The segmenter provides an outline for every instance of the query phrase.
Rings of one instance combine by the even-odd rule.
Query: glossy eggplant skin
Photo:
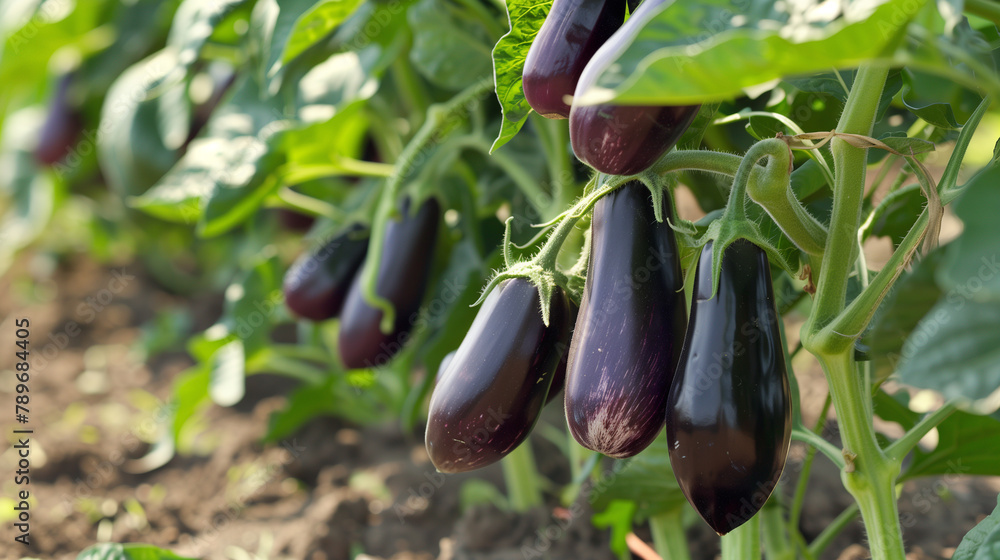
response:
[[[674,145],[697,116],[701,105],[679,106],[631,106],[604,104],[582,106],[574,103],[569,117],[571,145],[577,157],[600,172],[616,175],[633,175],[646,170]],[[591,58],[577,84],[574,96],[579,97],[593,85],[606,67],[615,61],[624,48],[630,44],[635,34],[647,23],[652,11],[667,0],[645,0],[630,18]]]
[[[398,217],[390,221],[384,234],[384,244],[377,272],[376,293],[390,301],[395,308],[395,323],[391,334],[382,333],[379,327],[383,314],[381,310],[373,307],[364,300],[361,283],[362,274],[356,275],[347,295],[341,315],[339,335],[339,354],[345,366],[352,369],[384,365],[401,349],[416,321],[415,315],[420,307],[431,270],[440,217],[440,209],[436,199],[428,198],[415,213],[411,215],[409,198],[404,200]]]
[[[764,250],[741,238],[731,245],[723,253],[718,290],[712,298],[712,243],[706,245],[698,262],[690,321],[680,361],[672,384],[667,411],[667,432],[670,461],[681,490],[706,522],[720,535],[728,533],[751,518],[764,505],[781,475],[787,454],[791,430],[790,395],[768,261]]]
[[[49,111],[42,128],[38,143],[35,148],[34,153],[35,160],[42,165],[54,165],[63,159],[73,148],[83,128],[83,123],[80,114],[71,104],[69,93],[74,80],[75,73],[67,73],[59,78],[55,95],[49,105]]]
[[[361,225],[354,225],[346,231],[334,237],[323,245],[318,251],[301,255],[286,272],[283,283],[283,289],[286,305],[297,315],[317,322],[335,317],[340,313],[352,281],[364,260],[368,245],[368,237]]]
[[[552,295],[548,328],[542,321],[539,293],[536,287],[523,277],[503,281],[487,297],[453,359],[439,376],[430,401],[426,434],[426,447],[433,464],[440,472],[462,472],[480,468],[496,462],[513,450],[527,438],[544,405],[569,332],[568,303],[563,291],[557,288]]]
[[[570,347],[565,392],[565,411],[571,432],[580,445],[612,457],[630,457],[640,452],[652,442],[663,427],[668,391],[679,354],[686,321],[679,256],[673,232],[668,223],[656,223],[648,189],[639,181],[632,181],[601,199],[595,206],[591,229],[591,252],[584,292]],[[669,197],[663,197],[664,216],[670,216]]]
[[[626,4],[625,0],[554,0],[550,11],[532,44],[526,57],[523,72],[523,90],[527,101],[536,112],[547,118],[564,119],[569,117],[571,107],[563,100],[567,96],[572,96],[580,76],[589,60],[601,46],[624,22]]]

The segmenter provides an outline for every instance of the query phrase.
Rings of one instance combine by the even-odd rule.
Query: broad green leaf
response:
[[[87,548],[77,556],[77,560],[195,560],[191,558],[179,556],[170,551],[150,545],[136,544],[101,543]]]
[[[389,62],[386,58],[386,51],[379,45],[373,44],[356,51],[349,51],[333,55],[307,72],[295,86],[296,94],[295,98],[297,117],[304,123],[311,123],[327,121],[337,115],[339,111],[354,102],[370,98],[377,91],[379,83],[377,77],[382,73]]]
[[[954,130],[961,128],[960,124],[957,120],[950,102],[959,101],[967,92],[957,84],[908,69],[903,72],[904,85],[901,100],[906,108],[927,122],[939,128]]]
[[[225,307],[222,320],[228,331],[243,341],[245,356],[249,359],[266,346],[270,338],[271,328],[283,303],[283,296],[281,286],[284,269],[277,257],[270,257],[260,262],[242,274],[240,278],[228,287],[225,294]]]
[[[872,327],[864,339],[870,350],[876,377],[880,379],[887,377],[894,372],[897,365],[903,357],[903,350],[906,339],[917,327],[920,322],[936,304],[942,294],[934,280],[934,274],[941,260],[942,251],[935,251],[918,264],[913,270],[898,280],[889,295],[880,306],[872,323]]]
[[[973,304],[985,302],[1000,303],[1000,246],[997,242],[997,222],[995,209],[1000,207],[1000,165],[992,164],[969,181],[964,188],[964,192],[953,205],[954,213],[965,223],[961,236],[947,247],[945,259],[939,271],[938,280],[944,290],[949,291],[949,298],[955,297]]]
[[[907,339],[902,351],[902,359],[897,369],[900,381],[916,387],[931,389],[941,392],[946,398],[961,400],[966,406],[983,413],[993,412],[1000,406],[1000,330],[997,326],[1000,315],[1000,302],[978,302],[964,298],[958,291],[950,291],[925,316]]]
[[[409,9],[407,16],[413,35],[413,44],[409,57],[418,72],[434,85],[451,90],[460,90],[479,80],[490,76],[492,69],[487,33],[474,21],[461,19],[450,13],[446,4],[441,0],[420,0]]]
[[[582,97],[583,103],[598,103],[612,100],[632,104],[682,104],[735,98],[748,88],[790,75],[813,73],[835,68],[855,67],[861,61],[889,57],[902,43],[908,23],[927,0],[860,0],[844,6],[843,10],[829,9],[830,5],[816,0],[793,3],[756,3],[735,16],[730,0],[708,0],[701,2],[668,2],[631,41],[625,41],[616,61],[605,68],[596,85]]]
[[[234,405],[242,399],[245,393],[245,357],[243,344],[241,340],[237,338],[218,349],[212,357],[211,362],[211,380],[208,393],[216,404],[226,407]]]
[[[145,192],[160,179],[175,161],[175,152],[164,145],[159,125],[159,99],[153,96],[157,88],[163,84],[166,77],[177,66],[177,60],[172,51],[163,50],[132,66],[116,80],[109,90],[101,112],[100,133],[97,137],[98,154],[104,176],[112,189],[122,195],[138,195]]]
[[[967,533],[952,555],[952,560],[994,560],[1000,556],[1000,497],[998,497],[998,504],[992,513]]]
[[[981,416],[958,410],[937,426],[938,442],[934,450],[926,451],[918,448],[914,451],[912,460],[902,476],[904,478],[939,475],[950,476],[976,475],[991,476],[1000,475],[1000,421],[991,416]]]
[[[827,94],[842,103],[846,102],[847,96],[856,76],[856,70],[841,70],[839,71],[822,72],[799,78],[785,78],[785,82],[804,92]],[[893,98],[900,90],[903,84],[903,80],[899,69],[891,69],[887,78],[879,103],[879,107],[876,114],[876,119],[881,119]],[[804,125],[803,121],[810,119],[802,119],[800,115],[793,112],[787,113],[798,121],[800,125]]]
[[[536,1],[530,0],[507,0],[506,4],[510,29],[497,43],[492,52],[496,93],[500,103],[503,117],[499,134],[490,151],[500,148],[518,133],[532,109],[526,100],[523,92],[522,77],[524,62],[531,44],[540,29],[551,6],[551,2],[547,0]]]
[[[321,416],[337,416],[362,425],[385,420],[385,414],[372,391],[364,390],[351,386],[343,372],[333,371],[323,379],[321,384],[304,384],[292,392],[283,408],[270,416],[265,441],[273,443],[291,435],[308,421]]]
[[[914,156],[931,152],[935,150],[935,146],[933,142],[918,138],[908,137],[904,135],[900,136],[894,135],[889,135],[880,137],[880,140],[891,148],[907,156]]]

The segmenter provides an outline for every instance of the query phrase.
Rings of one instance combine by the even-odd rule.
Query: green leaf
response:
[[[143,193],[159,180],[175,161],[175,152],[164,145],[159,125],[159,98],[151,96],[177,64],[176,56],[169,50],[164,50],[145,59],[126,70],[109,89],[101,113],[100,133],[97,137],[98,155],[102,170],[109,186],[121,195],[137,195]]]
[[[1000,517],[1000,497],[998,497],[998,504],[992,513],[967,533],[952,555],[952,560],[994,560],[1000,556]]]
[[[593,515],[591,521],[596,528],[611,528],[611,536],[610,549],[621,559],[630,558],[626,537],[632,530],[633,520],[637,508],[634,502],[626,500],[614,500],[608,504],[604,511]]]
[[[975,475],[992,476],[1000,475],[1000,421],[991,416],[981,416],[961,411],[956,411],[937,427],[938,443],[934,450],[926,451],[919,448],[914,451],[913,458],[902,477],[907,478],[938,475],[957,476]]]
[[[202,48],[212,35],[215,27],[229,14],[249,0],[185,0],[178,8],[174,16],[167,41],[168,45],[176,50],[178,61],[183,68],[187,68],[197,60]]]
[[[220,406],[226,407],[235,405],[242,399],[245,393],[245,357],[243,344],[241,340],[237,338],[218,349],[212,357],[211,362],[211,379],[209,389],[209,393],[213,401]]]
[[[792,4],[758,3],[734,17],[730,0],[707,0],[698,3],[684,2],[666,3],[644,28],[638,31],[634,41],[625,41],[616,61],[609,64],[595,86],[582,97],[585,104],[612,101],[634,104],[683,104],[736,98],[744,89],[787,76],[856,66],[859,61],[884,58],[901,45],[908,23],[927,0],[866,0],[851,3],[846,13],[821,9],[819,0],[814,0]]]
[[[875,393],[873,397],[873,409],[874,413],[884,420],[897,423],[905,430],[910,430],[919,420],[921,416],[917,413],[908,408],[909,393],[905,391],[898,391],[890,396],[885,390],[880,388]]]
[[[1000,207],[1000,165],[992,164],[969,181],[964,188],[964,192],[954,204],[954,212],[964,223],[963,233],[946,248],[946,256],[938,275],[938,280],[944,290],[949,291],[949,296],[957,292],[959,297],[973,303],[1000,302],[1000,250],[997,243],[996,214],[995,209]]]
[[[86,548],[77,556],[77,560],[196,560],[192,558],[179,556],[170,551],[150,545],[138,544],[103,543]]]
[[[646,518],[677,508],[685,502],[685,498],[674,477],[670,465],[666,438],[657,438],[653,443],[638,455],[630,459],[616,461],[613,468],[599,475],[600,485],[591,493],[591,500],[596,510],[608,507],[613,500],[627,500],[637,504],[637,518]]]
[[[682,150],[690,150],[700,148],[702,140],[706,131],[714,120],[721,104],[719,103],[707,103],[702,105],[694,120],[677,142],[677,149]]]
[[[172,407],[174,412],[171,432],[174,442],[178,442],[182,431],[185,425],[192,418],[210,401],[209,392],[211,377],[211,370],[206,364],[198,364],[182,373],[174,380],[172,390]]]
[[[910,272],[897,281],[891,293],[880,306],[872,323],[872,327],[863,340],[870,349],[876,378],[883,379],[893,373],[902,356],[904,345],[907,338],[938,301],[942,293],[934,280],[934,275],[941,260],[942,251],[935,251],[929,255]]]
[[[258,263],[243,273],[240,278],[228,287],[225,294],[225,305],[222,322],[231,333],[242,339],[246,358],[251,359],[256,352],[267,346],[270,339],[270,332],[283,303],[283,295],[281,289],[284,268],[275,255]]]
[[[327,0],[317,3],[296,21],[282,53],[281,60],[286,63],[294,58],[324,38],[355,12],[358,7],[362,4],[362,0]]]
[[[518,133],[532,110],[523,93],[522,78],[524,62],[531,44],[542,25],[552,3],[547,0],[538,1],[528,0],[507,0],[506,4],[510,29],[497,43],[492,52],[496,90],[503,116],[500,132],[490,151],[500,148]]]
[[[434,85],[455,91],[463,89],[472,83],[491,75],[492,69],[487,34],[473,21],[460,19],[451,14],[446,4],[440,0],[420,0],[409,9],[407,16],[413,35],[413,44],[409,57],[418,72]]]
[[[817,93],[828,95],[839,101],[841,105],[846,102],[848,94],[856,76],[856,70],[841,70],[834,72],[822,72],[800,78],[788,78],[783,80],[802,92]],[[881,119],[893,98],[900,90],[903,84],[900,69],[892,69],[887,77],[876,114],[876,120]],[[794,115],[800,120],[797,114],[793,112],[787,114]],[[799,121],[800,126],[805,124]]]
[[[935,150],[935,143],[923,139],[904,136],[894,136],[883,136],[879,139],[887,145],[897,151],[908,156],[914,156],[931,152]]]

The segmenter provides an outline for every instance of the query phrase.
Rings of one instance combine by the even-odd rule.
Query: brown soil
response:
[[[30,490],[30,546],[12,544],[17,532],[8,518],[0,527],[0,558],[69,559],[97,541],[152,543],[185,555],[215,560],[338,559],[360,558],[513,560],[530,558],[611,559],[608,531],[592,528],[589,509],[562,509],[552,494],[548,506],[520,515],[490,505],[462,506],[462,490],[468,480],[485,480],[503,491],[502,473],[497,465],[468,475],[445,476],[435,472],[423,450],[422,429],[406,434],[390,419],[378,426],[358,427],[334,418],[319,418],[278,446],[261,446],[269,413],[280,407],[292,381],[262,374],[248,379],[247,396],[235,408],[210,408],[190,454],[177,457],[152,472],[140,472],[135,459],[142,457],[166,422],[158,407],[169,397],[172,380],[191,363],[183,353],[169,353],[148,361],[131,349],[144,332],[140,328],[160,310],[178,306],[192,310],[195,331],[213,324],[221,309],[221,297],[183,299],[161,292],[138,266],[108,270],[80,257],[57,266],[53,272],[9,274],[2,279],[0,342],[13,347],[15,318],[30,318],[33,350],[46,359],[34,367],[30,383],[31,484],[19,487],[13,483],[16,460],[10,415],[4,415],[4,429],[11,443],[1,454],[2,498],[14,498],[18,490]],[[994,509],[997,481],[952,477],[907,483],[900,503],[911,558],[947,558],[971,525]],[[817,458],[800,525],[809,539],[851,502],[830,462]],[[567,465],[553,444],[536,435],[531,441],[543,475],[558,485],[568,481]],[[824,558],[866,558],[862,526],[855,522],[837,539]],[[818,411],[826,394],[822,376],[812,367],[800,373],[805,411]],[[693,558],[714,558],[718,553],[717,539],[698,521],[688,529]],[[790,496],[800,470],[804,449],[795,443],[781,487]],[[13,407],[13,375],[0,376],[0,399]],[[542,420],[562,430],[561,410],[550,406]],[[4,352],[0,368],[11,369],[10,352]],[[636,532],[648,542],[650,534],[641,526]],[[35,266],[25,259],[23,270]],[[74,321],[81,330],[67,328]]]

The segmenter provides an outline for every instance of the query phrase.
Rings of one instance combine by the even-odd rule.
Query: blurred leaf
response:
[[[265,441],[273,443],[289,436],[309,421],[320,416],[334,416],[343,418],[361,425],[369,424],[385,419],[385,413],[372,392],[360,390],[349,385],[339,371],[335,371],[325,376],[321,384],[304,384],[296,389],[289,395],[285,406],[270,416]]]
[[[171,405],[173,412],[171,434],[174,442],[179,441],[181,433],[186,423],[201,409],[210,402],[209,391],[211,379],[211,371],[207,364],[202,363],[193,366],[179,375],[173,380]]]
[[[318,2],[297,20],[288,38],[281,56],[281,60],[286,63],[291,60],[328,35],[350,16],[362,4],[362,0],[326,0]],[[283,0],[282,4],[289,4]]]
[[[357,101],[370,98],[378,90],[379,82],[377,77],[388,65],[394,52],[377,44],[373,44],[357,51],[350,51],[333,55],[307,72],[295,86],[297,117],[305,123],[310,123],[326,121],[336,116],[339,111]]]
[[[612,500],[603,511],[592,516],[591,521],[596,528],[611,528],[610,549],[622,560],[631,558],[626,540],[626,536],[631,532],[636,511],[636,503],[626,500]]]
[[[413,35],[413,46],[410,52],[410,59],[418,72],[434,85],[451,90],[460,90],[479,80],[490,76],[492,70],[490,51],[485,32],[475,22],[468,20],[463,21],[454,16],[441,0],[420,0],[409,9],[407,16]]]
[[[466,511],[473,507],[483,505],[492,505],[503,511],[509,510],[510,508],[507,498],[495,485],[485,480],[473,478],[463,482],[460,490],[460,494],[459,498],[461,510]]]
[[[100,133],[97,138],[99,160],[106,179],[110,187],[121,195],[137,195],[143,193],[159,180],[175,161],[175,152],[164,145],[159,125],[158,98],[152,96],[155,89],[161,85],[168,74],[177,64],[176,56],[170,51],[161,51],[134,65],[124,72],[109,89],[101,114]]]
[[[258,263],[244,272],[240,277],[227,288],[225,296],[225,307],[221,323],[225,325],[228,331],[243,341],[243,349],[247,359],[251,359],[255,353],[267,346],[270,339],[270,331],[275,320],[274,316],[284,301],[281,289],[284,267],[275,255]]]
[[[902,44],[908,23],[920,10],[926,0],[868,0],[851,3],[839,11],[818,0],[787,4],[756,2],[739,10],[741,18],[734,18],[730,0],[708,0],[697,3],[679,2],[665,4],[646,26],[637,32],[634,42],[624,41],[617,60],[609,64],[595,86],[583,96],[585,102],[617,101],[638,104],[679,104],[736,98],[747,88],[787,76],[857,66],[857,61],[883,58],[892,53]]]
[[[809,197],[821,189],[826,185],[826,181],[825,176],[821,167],[815,160],[809,159],[795,169],[792,173],[790,179],[790,185],[797,198],[801,201]]]
[[[240,339],[235,339],[218,349],[212,357],[211,362],[211,379],[209,389],[209,393],[213,401],[220,406],[228,407],[236,404],[242,399],[245,393],[245,358],[243,344]]]
[[[930,254],[910,272],[898,279],[889,295],[880,306],[872,323],[872,327],[864,338],[864,343],[870,348],[876,379],[883,379],[892,374],[901,359],[905,341],[917,327],[920,322],[937,303],[942,293],[934,281],[934,274],[941,261],[942,251],[935,251]]]
[[[610,506],[612,501],[623,500],[634,502],[637,506],[637,519],[643,519],[671,510],[685,503],[685,498],[672,473],[669,459],[667,439],[662,437],[657,439],[641,453],[630,459],[616,461],[613,468],[602,473],[598,476],[600,483],[591,491],[590,500],[597,511]]]
[[[997,222],[995,209],[1000,207],[1000,166],[994,163],[971,179],[963,188],[964,192],[953,205],[954,212],[963,222],[964,228],[960,237],[947,246],[945,259],[939,271],[938,280],[944,290],[960,292],[961,297],[975,303],[989,302],[1000,303],[1000,247],[997,243]]]
[[[997,506],[991,514],[980,522],[971,530],[965,536],[953,553],[952,560],[993,560],[1000,557],[1000,496]]]
[[[178,61],[183,68],[187,68],[197,60],[202,48],[212,35],[215,28],[226,16],[249,0],[184,0],[175,13],[167,41],[168,45],[176,50]]]
[[[892,395],[888,394],[885,390],[880,388],[875,393],[873,397],[873,409],[874,413],[884,420],[897,423],[905,430],[911,429],[920,419],[920,414],[912,411],[908,406],[909,394],[905,391],[898,391]]]
[[[839,101],[841,105],[846,102],[848,93],[854,82],[857,72],[856,70],[838,70],[840,71],[822,72],[799,78],[785,78],[785,82],[804,92],[826,94]],[[895,68],[889,71],[879,102],[876,119],[881,119],[893,98],[900,90],[903,85],[901,69]],[[802,119],[795,112],[788,113],[800,121],[809,119]]]
[[[928,451],[918,448],[914,450],[913,458],[901,478],[941,475],[956,477],[972,475],[993,476],[1000,475],[1000,421],[991,416],[980,416],[961,411],[956,411],[937,427],[938,443],[933,450]]]
[[[538,2],[531,0],[507,0],[506,4],[510,29],[497,43],[492,53],[496,91],[503,115],[500,132],[491,149],[495,150],[501,147],[518,133],[532,109],[524,97],[522,82],[523,67],[529,48],[551,7],[551,2],[547,0]]]
[[[192,558],[179,556],[170,551],[159,548],[151,545],[135,544],[102,543],[87,548],[77,556],[77,560],[196,560]]]
[[[927,200],[919,188],[897,190],[879,204],[883,207],[881,213],[870,225],[870,235],[890,238],[894,247],[899,245],[923,210]]]

